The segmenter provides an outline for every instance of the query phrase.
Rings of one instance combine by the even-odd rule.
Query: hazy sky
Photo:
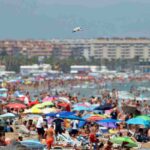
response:
[[[150,0],[0,0],[0,39],[35,39],[70,38],[83,38],[106,37],[150,37]],[[72,34],[72,29],[77,26],[81,26],[84,30],[80,32]]]

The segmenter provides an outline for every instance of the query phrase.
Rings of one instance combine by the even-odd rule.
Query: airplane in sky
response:
[[[76,27],[71,31],[74,32],[78,32],[82,30],[81,27]]]

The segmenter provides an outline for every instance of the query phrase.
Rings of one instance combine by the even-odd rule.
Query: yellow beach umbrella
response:
[[[29,113],[34,114],[41,114],[42,112],[43,111],[37,108],[30,108],[32,109],[25,110],[24,113],[27,114],[31,114]]]
[[[48,101],[44,102],[40,105],[44,107],[49,106],[53,106],[54,104],[52,102]]]
[[[55,108],[46,108],[42,109],[42,111],[43,114],[53,113],[57,112],[57,109]]]
[[[33,108],[32,110],[31,108],[31,113],[35,114],[39,114],[42,113],[42,110],[41,110],[37,108]]]
[[[43,108],[42,104],[38,104],[34,105],[31,109],[37,108],[41,109],[39,108]]]

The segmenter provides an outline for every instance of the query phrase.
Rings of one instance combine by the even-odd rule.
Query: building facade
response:
[[[11,41],[13,40],[0,41],[0,52],[5,51],[10,55],[17,55],[21,54],[30,57],[38,56],[42,56],[46,57],[53,56],[60,59],[65,59],[71,56],[77,58],[81,57],[85,57],[87,60],[91,58],[92,57],[96,59],[110,59],[108,60],[115,59],[132,59],[138,56],[141,59],[150,61],[150,39],[142,38],[101,38],[97,39],[74,39],[56,40],[44,41],[40,40],[36,41],[32,40],[20,41]]]

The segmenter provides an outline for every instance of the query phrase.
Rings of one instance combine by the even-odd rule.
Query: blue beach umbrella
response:
[[[0,115],[0,118],[15,118],[16,116],[12,113],[8,113]]]
[[[65,116],[74,115],[74,112],[62,111],[58,113],[56,113],[62,116]]]
[[[150,126],[150,121],[146,120],[142,119],[144,118],[136,117],[137,118],[132,118],[125,122],[128,124],[139,125]]]
[[[56,115],[63,116],[61,117],[66,116],[74,115],[74,112],[61,111],[63,112],[53,113],[49,113],[45,115],[51,117],[56,117]]]
[[[46,117],[56,117],[56,114],[58,113],[49,113],[44,115],[48,116]]]
[[[104,119],[96,122],[98,124],[108,128],[108,127],[111,128],[116,128],[116,123],[121,121],[113,119],[109,118],[106,118],[108,119]]]
[[[36,140],[23,140],[25,141],[21,141],[20,143],[28,148],[33,149],[41,150],[44,149],[45,146],[38,141]]]
[[[84,119],[80,117],[74,115],[64,116],[60,116],[62,115],[56,117],[64,119],[77,120],[84,121]]]
[[[89,107],[78,106],[78,107],[73,108],[73,111],[91,111],[91,108]]]

